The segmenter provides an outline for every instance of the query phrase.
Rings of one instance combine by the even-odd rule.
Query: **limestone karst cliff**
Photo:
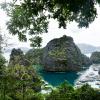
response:
[[[43,61],[44,69],[47,71],[78,71],[82,69],[82,67],[90,65],[91,63],[89,59],[89,58],[82,54],[80,50],[75,44],[72,37],[71,37],[64,35],[63,37],[54,39],[49,42],[44,49],[43,54]]]

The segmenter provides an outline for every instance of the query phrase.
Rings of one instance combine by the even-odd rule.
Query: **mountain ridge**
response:
[[[85,54],[92,53],[96,51],[100,51],[100,46],[96,46],[88,44],[82,43],[81,43],[77,44],[77,45],[83,54]]]

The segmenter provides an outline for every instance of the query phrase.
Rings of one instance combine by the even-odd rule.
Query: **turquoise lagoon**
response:
[[[51,85],[53,86],[57,86],[64,82],[65,80],[69,82],[67,83],[71,83],[69,84],[74,85],[75,80],[80,76],[76,73],[78,72],[49,72],[41,71],[39,72],[43,79]]]
[[[74,85],[74,83],[76,80],[76,78],[77,80],[80,75],[76,72],[71,71],[67,72],[47,72],[42,69],[44,67],[40,65],[33,65],[34,69],[38,72],[36,73],[40,73],[38,74],[47,82],[51,85],[53,86],[57,86],[64,82],[65,80],[72,85]]]

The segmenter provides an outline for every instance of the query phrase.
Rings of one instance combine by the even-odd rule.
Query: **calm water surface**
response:
[[[50,72],[40,71],[40,75],[42,76],[44,80],[48,82],[50,84],[54,86],[58,86],[59,85],[66,80],[71,84],[74,85],[75,80],[80,76],[75,72],[62,72],[64,73],[58,72]]]

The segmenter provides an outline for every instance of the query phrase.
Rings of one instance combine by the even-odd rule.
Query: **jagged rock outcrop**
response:
[[[90,58],[90,60],[93,62],[91,63],[98,64],[100,63],[100,52],[93,52]]]
[[[20,49],[14,49],[16,48],[12,49],[11,56],[10,54],[9,66],[13,66],[17,64],[25,66],[30,66],[30,61],[26,59],[22,50]]]
[[[39,49],[31,49],[25,54],[25,58],[29,60],[33,65],[42,64],[41,60],[42,60],[43,53],[43,49],[41,48]]]
[[[81,53],[80,49],[77,47],[73,41],[72,37],[66,36],[64,35],[63,37],[51,40],[44,49],[43,54],[43,62],[42,60],[44,67],[44,69],[47,71],[76,71],[81,70],[83,66],[86,66],[91,64],[90,60],[89,59],[89,58],[82,54]]]

